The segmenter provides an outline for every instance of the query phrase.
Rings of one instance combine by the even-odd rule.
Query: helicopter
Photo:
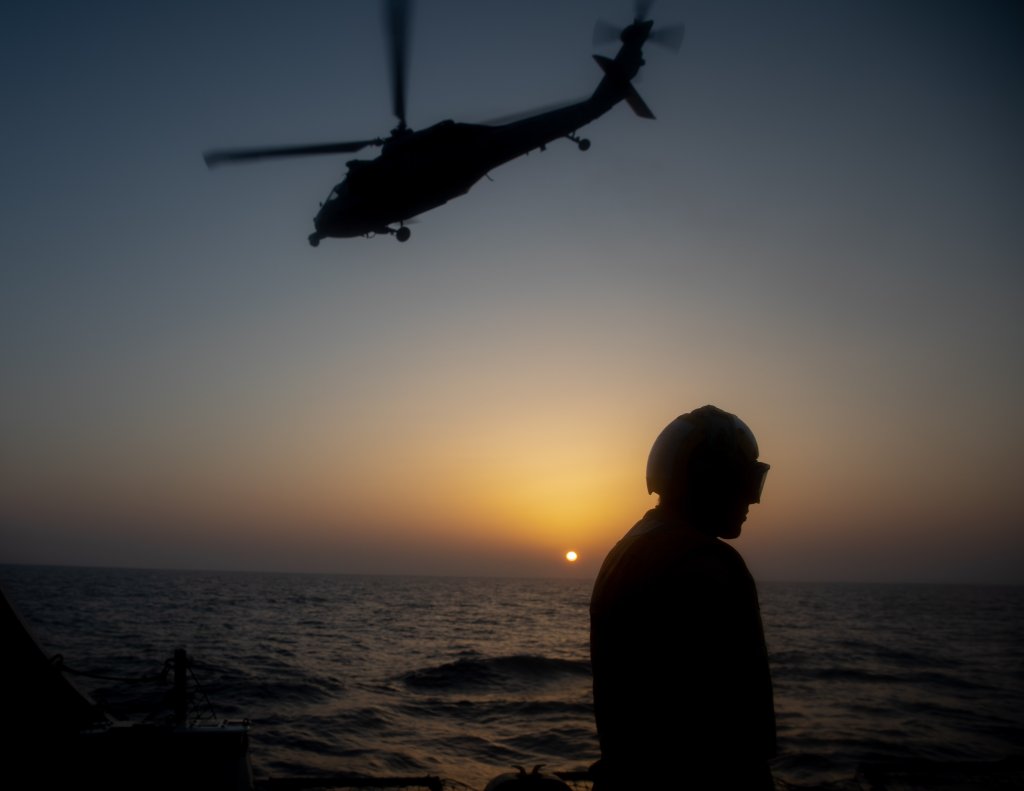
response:
[[[406,121],[407,60],[410,0],[388,0],[385,17],[390,59],[392,108],[398,123],[388,137],[307,145],[213,150],[203,154],[209,168],[225,163],[290,157],[357,152],[372,145],[382,148],[376,159],[349,159],[345,178],[334,187],[314,218],[315,230],[307,239],[314,248],[324,239],[392,235],[400,242],[407,241],[412,233],[406,222],[463,194],[496,167],[560,139],[569,139],[585,152],[591,143],[576,132],[623,101],[641,118],[654,119],[654,114],[631,83],[643,65],[642,48],[648,40],[678,51],[684,31],[681,25],[653,31],[653,21],[647,17],[652,0],[637,0],[633,22],[620,30],[604,21],[595,26],[595,43],[616,39],[622,43],[616,57],[592,56],[605,75],[587,99],[506,123],[474,124],[445,120],[418,131],[410,130]]]

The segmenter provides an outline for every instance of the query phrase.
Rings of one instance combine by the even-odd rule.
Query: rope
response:
[[[62,654],[53,654],[49,661],[50,665],[58,671],[79,677],[124,684],[159,684],[166,685],[174,666],[173,657],[165,661],[162,670],[157,673],[133,677],[118,676],[79,670],[66,665]],[[217,713],[210,699],[196,674],[191,655],[189,656],[187,666],[189,676],[195,689],[202,700],[201,705],[194,705],[194,694],[190,696],[189,719],[194,724],[204,719],[218,720]],[[147,722],[160,715],[155,711],[143,718]]]
[[[195,673],[193,663],[190,656],[187,665],[189,674],[197,691],[202,697],[209,712],[209,718],[216,720],[217,716],[211,701],[200,683],[198,678]],[[202,719],[202,714],[194,716],[193,723]],[[190,712],[194,711],[194,707]]]

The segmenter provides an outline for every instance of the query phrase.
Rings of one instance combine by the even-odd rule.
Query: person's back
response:
[[[715,536],[737,536],[749,502],[749,485],[744,481],[742,515],[730,504],[701,502],[691,488],[686,499],[662,493],[662,503],[650,512],[610,551],[597,578],[591,602],[591,651],[594,679],[595,713],[603,757],[597,768],[597,791],[652,787],[735,788],[772,788],[766,760],[774,753],[775,731],[770,678],[754,583],[738,553]],[[735,417],[706,406],[698,418],[721,421]],[[667,489],[667,484],[655,481],[654,489]],[[704,492],[717,486],[702,481]],[[768,465],[759,465],[761,480]]]

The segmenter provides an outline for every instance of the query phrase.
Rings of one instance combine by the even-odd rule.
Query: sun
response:
[[[565,557],[567,561],[571,563],[575,562],[578,558],[577,552],[570,550],[565,553]]]

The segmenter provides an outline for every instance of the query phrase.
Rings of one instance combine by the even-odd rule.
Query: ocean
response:
[[[379,775],[439,774],[457,787],[483,788],[488,779],[517,765],[581,771],[599,757],[591,704],[587,609],[591,582],[578,580],[400,577],[0,566],[0,582],[49,654],[61,654],[68,668],[114,679],[148,678],[159,672],[176,647],[186,647],[209,706],[200,708],[209,719],[249,719],[253,769],[257,778],[353,771]],[[781,752],[773,768],[780,787],[850,789],[858,764],[893,760],[994,761],[1024,755],[1024,587],[760,583],[759,588],[775,688]],[[81,677],[75,682],[119,717],[137,721],[168,716],[165,685]]]

